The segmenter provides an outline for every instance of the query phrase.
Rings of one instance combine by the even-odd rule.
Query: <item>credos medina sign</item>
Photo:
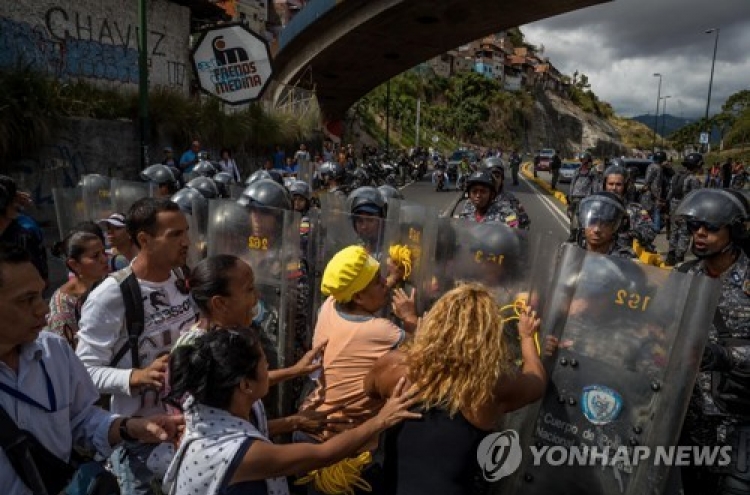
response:
[[[270,53],[267,42],[260,36],[243,25],[225,25],[221,27],[203,31],[192,53],[192,63],[202,91],[215,96],[227,103],[235,105],[243,104],[256,100],[260,97],[270,81],[272,72]]]

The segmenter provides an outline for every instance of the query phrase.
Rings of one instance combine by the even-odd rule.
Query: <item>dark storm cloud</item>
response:
[[[570,74],[577,70],[588,75],[595,93],[612,104],[620,114],[629,115],[655,112],[658,79],[651,74],[658,72],[663,75],[662,95],[672,96],[667,101],[667,113],[689,117],[703,116],[705,109],[715,34],[704,34],[706,29],[720,27],[719,43],[712,96],[711,113],[717,112],[728,96],[742,89],[750,89],[750,0],[617,0],[528,25],[522,28],[529,42],[546,47],[544,54],[563,72]]]

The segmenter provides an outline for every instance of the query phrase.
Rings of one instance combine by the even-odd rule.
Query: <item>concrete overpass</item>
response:
[[[352,105],[374,88],[411,67],[466,43],[506,29],[611,0],[315,0],[311,0],[282,32],[277,53],[274,59],[276,86],[273,100],[278,101],[286,87],[293,85],[314,90],[326,121],[341,119]]]

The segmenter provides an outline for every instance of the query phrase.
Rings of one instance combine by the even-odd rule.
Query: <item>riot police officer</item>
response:
[[[511,193],[504,190],[505,167],[498,163],[493,163],[488,169],[494,179],[497,193],[494,200],[499,206],[502,211],[513,211],[517,214],[515,222],[512,217],[506,217],[506,222],[510,227],[525,229],[529,229],[530,225],[530,220],[524,208],[516,197]]]
[[[675,213],[683,198],[692,191],[702,187],[701,181],[697,178],[696,174],[703,165],[703,156],[699,153],[690,153],[681,161],[686,170],[675,174],[671,180],[667,199],[670,205],[670,211]],[[684,261],[684,257],[690,243],[690,235],[685,224],[684,219],[675,215],[670,215],[671,226],[669,240],[669,249],[665,264],[671,266]]]
[[[575,173],[571,181],[567,198],[568,208],[568,215],[571,221],[569,242],[574,242],[579,237],[578,228],[578,208],[582,199],[600,190],[601,186],[598,175],[593,166],[593,157],[588,151],[582,155],[581,161],[581,165]]]
[[[668,191],[665,182],[665,169],[668,165],[666,152],[662,151],[654,152],[653,159],[653,163],[648,166],[645,177],[645,183],[642,189],[641,201],[649,212],[654,222],[654,227],[657,234],[661,231],[662,225],[662,210],[666,203],[666,196]]]
[[[191,180],[186,184],[186,188],[195,189],[208,200],[221,198],[219,188],[212,178],[200,176]]]
[[[467,180],[467,191],[469,199],[459,217],[478,223],[493,222],[501,222],[513,227],[527,228],[528,224],[528,216],[522,226],[521,221],[522,212],[511,200],[495,201],[498,193],[496,180],[488,170],[481,170],[472,173]]]
[[[616,194],[609,192],[598,192],[584,198],[578,206],[578,222],[583,233],[583,238],[578,241],[580,246],[590,251],[623,258],[636,258],[636,254],[630,246],[624,246],[618,243],[618,233],[627,215],[625,206],[620,198]]]
[[[346,172],[343,166],[336,162],[324,162],[320,167],[319,172],[325,189],[329,192],[343,198],[347,197],[347,191],[344,185],[344,181],[346,176]]]
[[[641,246],[652,252],[656,252],[653,242],[656,237],[656,233],[653,228],[653,223],[647,211],[638,203],[626,200],[627,175],[623,159],[615,158],[610,161],[610,165],[603,173],[603,186],[605,191],[616,194],[625,204],[627,214],[624,223],[619,232],[619,241],[621,245],[632,246],[634,239],[638,240]]]
[[[348,197],[349,208],[352,218],[353,227],[368,253],[379,261],[382,257],[383,237],[385,224],[384,220],[387,212],[386,203],[378,189],[366,185],[353,191]]]
[[[140,174],[141,179],[147,182],[154,184],[157,188],[154,195],[156,197],[168,197],[174,194],[179,188],[179,183],[173,172],[168,166],[160,164],[154,164],[144,169]]]
[[[741,193],[718,189],[698,189],[688,194],[679,205],[675,214],[683,219],[692,237],[692,252],[698,259],[684,263],[678,267],[678,271],[718,278],[721,282],[721,292],[713,323],[708,330],[708,343],[705,348],[699,373],[683,427],[683,441],[702,446],[728,445],[732,447],[732,462],[723,468],[691,467],[682,470],[684,492],[688,494],[711,493],[725,495],[750,493],[750,450],[746,447],[750,435],[750,381],[747,377],[750,366],[750,261],[746,252],[749,234],[746,222],[750,219],[750,204]]]

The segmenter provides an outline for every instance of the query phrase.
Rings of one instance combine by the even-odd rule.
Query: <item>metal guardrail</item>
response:
[[[344,0],[310,0],[281,32],[279,36],[279,51],[283,50],[293,39],[333,8]]]

